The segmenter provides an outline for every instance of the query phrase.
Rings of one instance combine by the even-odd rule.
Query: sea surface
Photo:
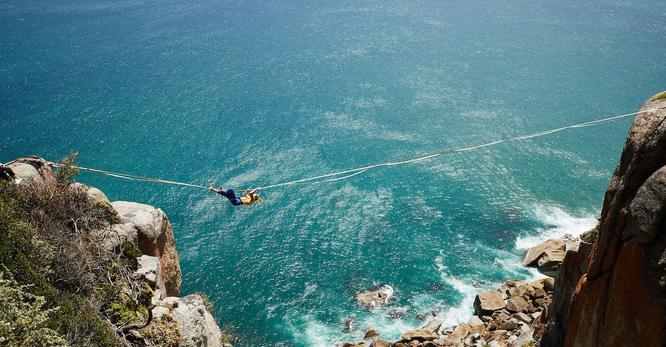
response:
[[[453,147],[466,146],[638,110],[643,101],[666,87],[666,10],[661,0],[575,1],[514,0],[350,1],[90,0],[3,0],[0,4],[0,161],[33,154],[53,160],[78,150],[81,165],[126,173],[241,189],[298,179],[379,162],[403,159]],[[520,266],[523,249],[546,238],[584,232],[595,224],[608,181],[618,161],[631,118],[611,123],[445,156],[418,163],[374,170],[341,181],[264,190],[264,202],[251,208],[235,208],[219,196],[200,189],[128,181],[82,172],[79,181],[101,188],[113,200],[130,200],[163,208],[174,226],[183,274],[183,293],[204,292],[211,298],[219,324],[237,337],[236,346],[326,346],[347,340],[360,340],[368,326],[376,326],[384,338],[397,338],[402,331],[422,325],[434,313],[450,325],[469,318],[475,292],[510,278],[531,278],[539,275]],[[395,288],[396,298],[386,307],[369,311],[354,303],[355,293],[385,283]]]

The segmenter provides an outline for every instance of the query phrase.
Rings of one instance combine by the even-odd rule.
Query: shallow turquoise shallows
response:
[[[427,0],[265,1],[5,0],[0,3],[0,162],[33,153],[54,160],[77,149],[83,166],[202,184],[213,183],[239,189],[317,175],[367,164],[410,157],[452,147],[465,146],[637,110],[645,99],[666,88],[666,15],[661,1]],[[104,190],[112,200],[131,200],[163,208],[174,226],[183,274],[183,294],[202,291],[211,297],[219,323],[239,338],[236,346],[324,346],[347,340],[359,340],[369,325],[376,326],[385,338],[397,338],[402,331],[421,325],[433,312],[450,325],[469,317],[475,292],[509,278],[527,278],[538,275],[519,267],[524,248],[550,236],[580,233],[594,225],[608,180],[619,157],[631,118],[612,123],[442,157],[421,163],[370,171],[343,181],[263,191],[264,202],[252,208],[235,208],[218,196],[199,189],[127,181],[84,173],[78,179]],[[371,311],[358,307],[353,298],[357,292],[383,283],[395,287],[396,296],[389,306]]]

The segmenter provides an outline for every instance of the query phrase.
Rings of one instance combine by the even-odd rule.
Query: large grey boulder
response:
[[[76,182],[71,185],[74,187],[80,189],[86,192],[86,193],[91,200],[97,203],[103,202],[107,203],[111,203],[110,202],[106,195],[102,191],[97,188],[79,183],[80,182]]]
[[[18,163],[12,163],[7,166],[12,169],[15,174],[17,179],[17,183],[22,184],[26,184],[32,181],[36,183],[43,184],[44,180],[38,170],[33,166],[29,164],[17,162]]]
[[[178,321],[180,327],[182,332],[182,336],[179,347],[215,347],[222,346],[221,337],[221,332],[215,320],[204,304],[203,298],[195,293],[182,298],[174,305],[173,312],[174,319]]]

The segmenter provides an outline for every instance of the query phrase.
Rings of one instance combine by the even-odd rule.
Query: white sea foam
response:
[[[435,264],[443,281],[450,285],[464,297],[457,305],[444,308],[438,315],[437,318],[441,320],[444,326],[448,327],[460,324],[466,322],[473,313],[473,304],[476,294],[479,289],[474,286],[472,281],[466,281],[460,278],[450,275],[448,271],[448,267],[444,264],[444,252],[440,250],[440,255],[435,260]]]
[[[566,233],[576,237],[591,229],[597,224],[597,220],[593,214],[586,214],[582,216],[576,216],[557,206],[549,205],[539,205],[533,211],[535,219],[544,224],[544,227],[536,229],[536,233],[520,236],[515,240],[515,249],[526,249],[536,245],[548,239],[555,238],[562,238]]]

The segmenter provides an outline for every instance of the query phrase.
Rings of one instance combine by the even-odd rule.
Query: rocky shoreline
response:
[[[121,314],[134,315],[140,323],[126,324],[121,331],[126,341],[135,346],[152,346],[231,347],[227,336],[223,334],[208,307],[208,299],[200,294],[192,294],[180,297],[182,275],[172,227],[163,211],[152,206],[133,202],[119,201],[111,202],[101,190],[78,183],[72,183],[69,188],[83,191],[91,201],[105,211],[110,217],[110,225],[94,232],[94,242],[110,253],[124,252],[128,249],[136,249],[136,266],[133,273],[129,274],[131,285],[123,289],[118,295],[124,305],[116,306]],[[14,174],[13,181],[19,185],[30,185],[47,186],[55,182],[54,174],[48,161],[37,157],[28,157],[14,160],[6,165]]]
[[[532,346],[537,345],[538,338],[543,332],[549,306],[552,301],[554,289],[554,280],[552,276],[557,274],[567,250],[576,250],[580,241],[568,235],[561,239],[551,239],[527,250],[523,262],[524,266],[535,267],[547,277],[531,281],[508,280],[495,290],[479,292],[473,302],[474,313],[466,323],[454,326],[443,326],[441,320],[433,319],[421,328],[403,333],[399,341],[389,341],[381,338],[377,330],[370,327],[363,338],[365,341],[353,343],[343,343],[340,347],[424,347],[447,346],[491,346],[495,347],[516,346]],[[367,291],[358,296],[369,296]]]

